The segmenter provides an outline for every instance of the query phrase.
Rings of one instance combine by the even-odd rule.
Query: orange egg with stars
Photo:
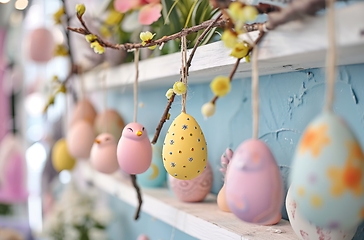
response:
[[[364,220],[364,156],[359,142],[354,134],[343,120],[332,112],[324,112],[311,122],[303,133],[294,155],[293,168],[290,176],[292,183],[291,187],[292,197],[297,203],[297,207],[304,217],[310,222],[319,227],[333,230],[342,229],[346,230],[353,229]]]

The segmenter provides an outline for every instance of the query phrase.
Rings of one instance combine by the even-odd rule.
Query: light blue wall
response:
[[[312,69],[297,72],[273,75],[260,77],[260,117],[259,136],[268,144],[281,167],[283,178],[287,177],[294,149],[304,128],[321,110],[324,102],[325,78],[324,69]],[[252,134],[251,99],[251,78],[234,79],[232,90],[228,96],[218,100],[216,114],[211,118],[205,121],[200,112],[201,105],[213,98],[208,83],[195,85],[191,81],[189,88],[187,106],[187,112],[196,118],[205,134],[208,145],[209,160],[214,172],[214,180],[212,192],[217,193],[222,185],[222,177],[219,171],[219,163],[221,155],[227,147],[234,149],[244,140],[250,138]],[[336,86],[336,99],[334,107],[335,112],[344,117],[358,137],[364,148],[364,64],[357,65],[343,66],[338,69],[338,82]],[[119,227],[113,226],[114,239],[134,240],[141,233],[146,233],[154,240],[161,239],[166,240],[171,238],[172,228],[156,220],[145,214],[135,223],[131,221],[135,210],[113,197],[110,201],[117,214]],[[139,93],[139,101],[144,104],[144,108],[139,108],[138,121],[146,127],[149,134],[153,134],[166,105],[167,101],[165,97],[167,88],[141,89]],[[133,99],[132,92],[127,89],[114,89],[110,94],[108,105],[118,110],[128,123],[133,120]],[[176,98],[171,111],[171,120],[179,114],[181,107],[180,98]],[[176,230],[173,239],[194,239]],[[354,240],[364,239],[364,225],[361,225]],[[163,129],[160,140],[164,141],[163,137],[171,122],[169,120]],[[175,79],[171,79],[170,86],[174,83]],[[161,66],[161,70],[167,66]]]

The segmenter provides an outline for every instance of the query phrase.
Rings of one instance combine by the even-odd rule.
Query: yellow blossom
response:
[[[167,98],[168,99],[170,99],[174,93],[173,89],[171,88],[169,89],[168,89],[165,95]]]
[[[86,8],[84,4],[76,4],[75,8],[76,10],[77,15],[80,17],[82,17],[86,10]]]
[[[258,12],[256,8],[252,6],[245,6],[242,10],[242,14],[246,20],[247,21],[254,21],[258,15]]]
[[[248,55],[245,57],[245,60],[248,64],[250,61],[250,55]]]
[[[236,45],[237,41],[237,34],[232,31],[233,30],[228,29],[224,31],[221,37],[222,42],[223,41],[225,46],[229,48],[233,48]]]
[[[58,11],[53,14],[53,17],[55,24],[61,24],[61,20],[63,15],[65,14],[65,10],[64,7],[61,7]]]
[[[105,51],[104,47],[100,45],[101,44],[97,41],[95,41],[90,44],[91,48],[93,48],[95,53],[99,54],[103,54]]]
[[[105,24],[109,25],[113,25],[120,24],[120,23],[123,18],[124,14],[112,9],[113,10],[110,10],[108,15],[104,22]]]
[[[234,47],[230,55],[237,58],[242,58],[248,55],[250,48],[249,44],[245,42],[240,42],[242,43],[237,43]]]
[[[203,105],[201,109],[202,115],[206,118],[213,116],[215,112],[216,108],[214,103],[210,102],[208,102]]]
[[[234,22],[239,20],[244,21],[245,21],[243,13],[243,9],[244,5],[240,2],[234,1],[236,2],[232,2],[229,6],[229,12],[230,16]]]
[[[89,35],[85,35],[85,37],[86,41],[90,43],[95,41],[97,38],[97,36],[93,34],[87,34]]]
[[[149,43],[151,42],[155,35],[148,31],[144,32],[141,32],[140,34],[140,38],[142,41],[142,46],[144,46]],[[148,47],[148,48],[152,50],[156,48],[156,45],[155,45]]]
[[[69,53],[67,48],[63,45],[62,44],[58,44],[58,46],[57,44],[54,51],[54,55],[57,56],[68,56]]]
[[[173,90],[176,95],[180,95],[185,94],[187,90],[186,86],[183,82],[177,81],[179,82],[175,82],[173,86]]]
[[[212,91],[216,96],[221,97],[225,96],[230,91],[231,87],[230,80],[228,77],[224,76],[218,76],[214,78],[214,80],[210,83],[210,87]]]

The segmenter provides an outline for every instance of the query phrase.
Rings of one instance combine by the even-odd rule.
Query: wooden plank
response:
[[[303,20],[290,22],[268,33],[260,44],[259,61],[260,74],[264,75],[295,71],[310,68],[324,67],[327,47],[326,23],[324,15],[315,17],[308,17]],[[337,10],[337,31],[338,65],[364,63],[364,13],[364,2],[359,2]],[[229,49],[225,48],[220,41],[199,47],[191,64],[189,81],[192,84],[211,81],[217,75],[228,75],[236,60],[229,56]],[[140,87],[151,88],[165,86],[169,86],[180,78],[180,52],[141,61],[139,77]],[[107,84],[108,88],[132,85],[135,75],[135,67],[133,62],[109,69],[107,76]],[[86,90],[91,91],[101,89],[101,80],[104,73],[98,68],[85,75]],[[235,77],[251,77],[251,63],[241,62]],[[250,33],[254,39],[257,35],[257,32]]]
[[[194,237],[204,240],[218,239],[237,240],[259,239],[260,240],[275,240],[298,239],[292,229],[288,221],[281,220],[279,224],[272,226],[261,226],[242,222],[231,213],[227,213],[220,210],[216,203],[216,196],[211,194],[208,195],[204,202],[198,203],[184,203],[175,198],[171,192],[165,188],[158,188],[154,189],[142,189],[143,199],[142,211]],[[99,188],[108,193],[116,196],[121,200],[136,208],[137,202],[135,190],[128,181],[122,179],[119,173],[111,176],[99,173],[92,169],[90,165],[85,162],[79,169],[82,170],[82,175],[87,179],[91,181]]]

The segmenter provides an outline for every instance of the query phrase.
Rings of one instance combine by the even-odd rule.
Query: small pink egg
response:
[[[89,158],[91,149],[94,142],[95,134],[94,135],[94,130],[91,124],[87,121],[83,120],[79,120],[72,126],[68,132],[66,139],[67,141],[67,145],[69,152],[74,158],[79,159],[84,159]]]
[[[102,133],[95,138],[95,141],[92,147],[90,157],[90,161],[93,167],[98,171],[103,173],[110,174],[118,170],[119,167],[117,159],[117,144],[112,134],[106,133]]]
[[[48,61],[53,58],[54,54],[54,50],[55,46],[54,39],[52,34],[48,29],[44,28],[38,28],[33,30],[30,34],[28,38],[28,47],[27,51],[30,59],[36,62],[38,62],[43,63]]]
[[[73,111],[70,122],[70,126],[74,125],[78,120],[84,120],[88,122],[93,125],[97,114],[95,109],[92,104],[87,98],[83,99],[78,102],[77,103]]]
[[[115,139],[119,139],[121,135],[122,131],[125,126],[124,120],[123,119],[118,112],[112,109],[108,109],[103,112],[97,115],[96,119],[95,120],[95,130],[96,134],[106,133],[111,133]]]
[[[182,180],[175,178],[168,174],[168,176],[170,187],[179,200],[186,202],[199,202],[204,200],[204,199],[210,191],[212,186],[213,176],[210,164],[207,164],[205,169],[200,175],[193,179],[189,180]]]

